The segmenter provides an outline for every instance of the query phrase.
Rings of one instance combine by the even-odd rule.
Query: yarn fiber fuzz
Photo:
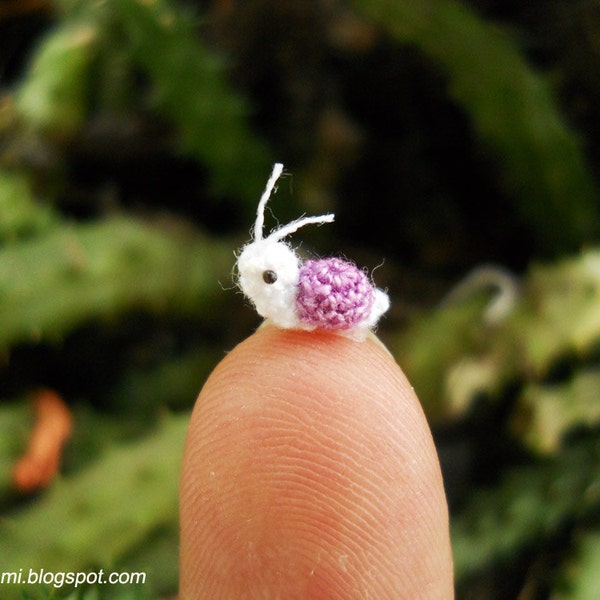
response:
[[[354,327],[368,319],[375,300],[375,291],[365,273],[354,265],[338,258],[328,258],[317,260],[305,260],[300,269],[296,306],[299,318],[305,324],[332,330],[346,330]]]

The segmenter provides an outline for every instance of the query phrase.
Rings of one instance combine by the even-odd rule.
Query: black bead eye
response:
[[[276,282],[277,280],[277,275],[274,271],[270,270],[267,270],[263,272],[262,277],[264,282],[268,284],[272,284]]]

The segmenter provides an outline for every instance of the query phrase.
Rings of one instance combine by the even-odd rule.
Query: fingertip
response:
[[[388,351],[374,338],[361,343],[329,333],[286,331],[267,326],[237,346],[216,368],[201,391],[190,423],[181,482],[181,598],[364,598],[452,598],[452,573],[446,504],[437,456],[424,415],[410,385]]]

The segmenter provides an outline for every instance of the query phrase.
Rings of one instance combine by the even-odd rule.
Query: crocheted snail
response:
[[[237,258],[238,283],[245,296],[253,303],[258,313],[274,325],[284,329],[327,330],[362,341],[389,307],[389,299],[386,293],[374,287],[365,273],[353,264],[339,258],[330,258],[301,261],[292,248],[282,240],[305,225],[329,223],[335,219],[333,214],[300,218],[273,231],[267,237],[263,237],[264,211],[267,203],[283,170],[283,164],[276,163],[258,205],[253,240],[245,246]]]

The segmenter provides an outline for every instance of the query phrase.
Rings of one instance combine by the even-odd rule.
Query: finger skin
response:
[[[192,415],[185,449],[181,483],[180,600],[219,599],[375,599],[446,600],[454,598],[446,500],[436,452],[421,406],[396,362],[382,346],[370,340],[360,343],[334,334],[283,330],[267,326],[236,347],[214,370],[201,392]]]

